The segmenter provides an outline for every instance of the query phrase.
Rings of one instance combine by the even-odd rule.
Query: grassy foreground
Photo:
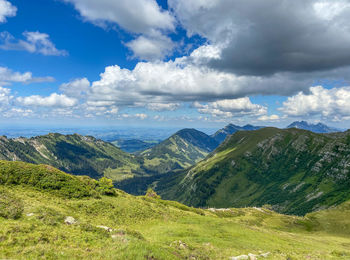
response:
[[[336,208],[318,212],[302,217],[281,215],[265,209],[255,208],[216,210],[191,208],[176,202],[162,200],[154,196],[144,196],[136,197],[117,190],[113,193],[109,192],[107,186],[74,176],[67,175],[50,167],[4,162],[0,162],[0,259],[121,259],[229,259],[233,256],[251,253],[256,254],[270,252],[268,259],[350,259],[350,203],[346,203]],[[79,187],[85,196],[63,190],[66,182]],[[66,216],[72,216],[77,222],[71,225],[65,224]],[[62,181],[56,186],[48,185],[53,176]],[[35,178],[46,179],[45,185],[39,184]],[[16,175],[16,170],[23,167],[23,175]],[[13,171],[16,176],[6,182],[11,175]],[[22,176],[26,176],[27,183],[22,181]],[[109,231],[97,226],[105,226]]]

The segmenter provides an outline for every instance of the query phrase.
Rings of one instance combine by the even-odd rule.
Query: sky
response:
[[[1,125],[114,126],[133,126],[210,127],[223,126],[229,123],[263,125],[283,127],[296,120],[319,122],[342,128],[350,128],[350,0],[171,0],[34,0],[0,0],[0,121]]]

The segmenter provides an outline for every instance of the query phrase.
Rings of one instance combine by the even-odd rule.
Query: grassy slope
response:
[[[111,143],[118,147],[122,150],[129,153],[135,153],[143,151],[152,147],[158,144],[160,142],[155,140],[154,141],[150,140],[147,141],[135,139],[120,139],[118,140],[112,141]]]
[[[146,170],[160,174],[168,172],[172,170],[183,169],[189,167],[203,159],[210,152],[218,146],[217,142],[209,136],[201,132],[194,129],[183,129],[159,144],[141,153],[144,158],[144,162],[143,166]]]
[[[139,163],[135,157],[124,152],[110,143],[104,142],[91,137],[82,136],[77,134],[73,135],[49,134],[48,135],[36,137],[28,139],[24,138],[10,139],[0,137],[0,159],[9,160],[25,161],[26,162],[40,164],[40,163],[47,164],[73,174],[82,175],[88,175],[94,178],[99,178],[106,174],[109,178],[116,179],[124,178],[128,176],[133,176],[133,172],[140,173],[139,168]]]
[[[225,207],[260,206],[264,204],[272,204],[277,211],[302,215],[308,212],[343,202],[350,198],[349,156],[350,152],[350,133],[321,135],[302,130],[292,129],[284,130],[272,128],[265,128],[257,131],[248,131],[236,133],[207,158],[188,170],[160,182],[157,187],[165,198],[175,199],[189,205]]]
[[[0,218],[0,258],[33,259],[41,258],[48,259],[190,259],[227,259],[232,256],[251,253],[271,252],[269,259],[346,259],[350,257],[349,219],[350,212],[349,203],[337,208],[317,213],[312,213],[312,217],[305,218],[281,215],[267,210],[250,208],[213,212],[209,210],[194,209],[175,202],[161,200],[148,197],[134,197],[118,190],[116,196],[103,196],[99,199],[91,197],[77,199],[69,198],[64,194],[59,194],[49,187],[36,187],[23,183],[19,185],[0,184],[0,192],[14,194],[24,204],[24,215],[16,220]],[[72,216],[78,220],[78,224],[68,225],[63,223],[66,216]],[[24,175],[40,166],[27,165],[23,169]],[[115,229],[110,233],[95,226],[103,225]],[[61,174],[53,169],[48,169],[48,175]],[[179,239],[187,245],[182,248],[179,243]],[[33,217],[25,215],[29,213],[34,213]],[[340,222],[343,228],[337,228]],[[19,166],[7,165],[8,168]],[[72,176],[75,181],[80,178]],[[4,176],[2,169],[0,175]]]

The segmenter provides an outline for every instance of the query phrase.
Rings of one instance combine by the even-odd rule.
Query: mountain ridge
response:
[[[317,210],[338,204],[350,198],[350,132],[329,134],[317,134],[306,130],[294,129],[263,128],[255,131],[242,131],[235,133],[205,159],[192,167],[179,173],[171,175],[167,179],[158,181],[156,189],[164,198],[177,200],[188,205],[204,207],[228,207],[261,206],[265,204],[271,204],[274,209],[283,213],[303,215],[310,211]]]
[[[211,135],[218,143],[222,143],[226,138],[228,136],[233,134],[238,131],[248,131],[257,130],[263,128],[263,126],[254,126],[250,124],[248,124],[244,126],[240,126],[232,124],[229,124],[224,127],[225,128],[220,129],[215,133],[212,135]]]

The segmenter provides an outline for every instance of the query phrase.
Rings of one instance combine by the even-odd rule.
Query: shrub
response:
[[[105,177],[103,177],[98,181],[96,190],[101,194],[104,195],[109,195],[111,196],[116,195],[116,192],[114,188],[112,180]]]
[[[11,219],[17,219],[21,217],[23,212],[23,204],[21,200],[10,193],[9,193],[4,190],[0,190],[0,216],[4,218]]]
[[[156,198],[154,199],[159,199],[161,198],[152,188],[148,188],[148,189],[145,195],[147,197]]]

